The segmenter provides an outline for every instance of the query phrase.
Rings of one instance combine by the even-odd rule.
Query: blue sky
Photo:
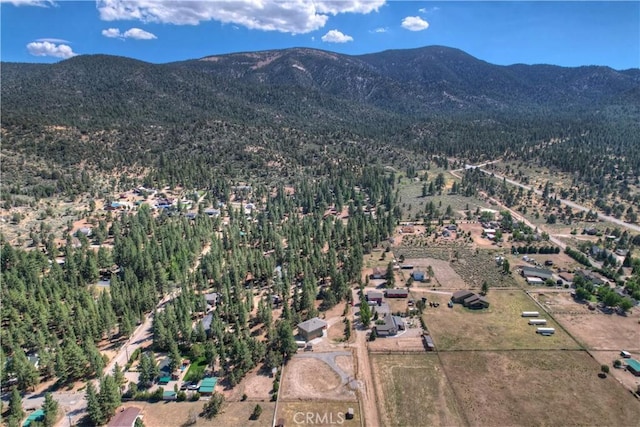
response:
[[[640,2],[526,2],[522,1],[458,2],[363,0],[218,0],[196,1],[134,0],[63,1],[55,0],[0,0],[1,26],[1,60],[6,61],[33,62],[55,62],[79,54],[108,54],[125,56],[156,63],[162,63],[225,53],[295,47],[311,47],[349,54],[371,53],[388,49],[412,48],[430,45],[441,45],[459,48],[476,57],[495,64],[543,63],[567,66],[605,65],[618,69],[640,68]]]

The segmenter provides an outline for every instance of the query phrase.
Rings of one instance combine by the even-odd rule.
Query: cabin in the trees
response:
[[[316,317],[298,324],[298,329],[299,335],[307,341],[309,341],[315,338],[323,336],[323,330],[327,328],[327,323],[323,320]]]

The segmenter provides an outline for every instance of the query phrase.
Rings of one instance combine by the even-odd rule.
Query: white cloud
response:
[[[57,38],[41,38],[34,40],[37,42],[48,42],[56,44],[64,43],[66,44],[70,44],[70,42],[66,40]]]
[[[151,33],[138,28],[132,28],[128,30],[122,35],[126,38],[130,38],[140,40],[147,40],[158,39],[155,35]]]
[[[401,25],[404,28],[411,31],[421,31],[426,29],[429,27],[429,23],[421,18],[417,16],[409,16],[404,18]]]
[[[155,35],[151,33],[138,28],[131,28],[123,33],[122,34],[118,28],[109,28],[102,31],[102,35],[109,38],[118,38],[122,39],[129,38],[140,40],[147,40],[158,39]]]
[[[109,38],[122,38],[122,35],[119,29],[115,28],[109,28],[101,31],[102,35]]]
[[[344,43],[348,42],[353,41],[353,37],[346,35],[339,31],[334,29],[329,31],[323,36],[321,38],[323,42],[336,43]]]
[[[0,0],[0,3],[7,3],[11,4],[15,6],[33,6],[46,7],[55,5],[55,2],[52,0]]]
[[[439,7],[435,6],[431,8],[427,8],[425,7],[418,10],[421,14],[427,14],[439,11],[440,9]]]
[[[42,42],[32,42],[27,44],[27,48],[30,54],[36,56],[49,56],[66,59],[78,55],[73,52],[71,47],[64,44],[60,44],[52,43],[48,41]]]
[[[367,14],[377,10],[385,4],[386,0],[247,0],[186,1],[164,0],[96,0],[101,19],[105,21],[126,20],[133,20],[181,25],[197,25],[201,22],[212,21],[239,25],[252,29],[300,34],[311,32],[324,27],[330,15],[345,13]]]
[[[380,27],[375,29],[371,32],[376,33],[384,33],[388,32],[388,29],[383,27]]]

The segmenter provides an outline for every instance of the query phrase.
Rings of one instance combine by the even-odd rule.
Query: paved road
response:
[[[542,191],[497,174],[482,168],[483,165],[476,166],[481,172],[494,177],[499,180],[504,180],[508,183],[522,188],[528,191],[532,191],[538,195],[542,195]],[[637,232],[640,232],[640,226],[635,224],[631,224],[614,217],[605,215],[599,212],[598,213],[598,218],[608,222],[613,223]],[[563,204],[572,208],[587,212],[591,209],[585,207],[569,200],[563,199],[557,199]]]

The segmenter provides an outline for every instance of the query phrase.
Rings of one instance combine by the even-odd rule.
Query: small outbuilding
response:
[[[321,337],[323,334],[323,330],[327,328],[327,322],[316,317],[298,324],[298,329],[299,335],[307,341],[309,341],[317,337]]]
[[[378,305],[382,303],[383,299],[384,296],[382,292],[376,291],[368,291],[366,295],[367,302],[368,301],[377,303]]]
[[[217,383],[217,378],[215,377],[209,377],[203,379],[198,390],[201,395],[212,395],[214,391],[214,389]]]
[[[399,289],[390,289],[386,291],[386,295],[384,295],[388,298],[407,298],[410,292],[406,289],[402,289],[398,288]]]
[[[425,280],[425,272],[421,271],[414,271],[412,274],[413,279],[416,281],[417,281],[421,282]]]
[[[638,360],[634,359],[627,359],[626,362],[627,366],[627,370],[636,376],[640,376],[640,363]]]

